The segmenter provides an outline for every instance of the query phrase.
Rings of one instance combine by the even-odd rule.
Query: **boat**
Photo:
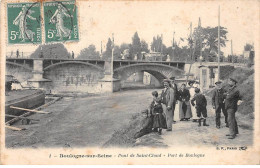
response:
[[[6,75],[6,79],[5,82],[6,86],[5,95],[5,114],[14,115],[19,115],[24,112],[22,111],[17,109],[11,108],[11,106],[16,107],[28,109],[32,109],[40,106],[44,104],[45,102],[45,91],[39,89],[31,88],[23,88],[21,85],[21,89],[18,90],[14,89],[11,87],[13,83],[17,84],[20,82],[11,75]],[[8,118],[7,116],[6,119]]]

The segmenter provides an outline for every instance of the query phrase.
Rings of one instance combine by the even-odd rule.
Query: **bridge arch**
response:
[[[89,66],[101,71],[105,70],[104,69],[98,66],[87,62],[77,61],[68,61],[64,62],[61,62],[53,64],[52,64],[48,66],[43,69],[44,71],[55,67],[60,65],[69,64],[80,64]]]
[[[174,67],[162,64],[154,63],[140,63],[138,64],[134,64],[130,65],[122,66],[118,68],[114,69],[114,73],[115,77],[116,77],[123,81],[125,80],[133,74],[137,72],[141,72],[144,71],[149,73],[155,77],[160,83],[161,81],[162,83],[163,79],[181,75],[185,73],[183,70],[179,69],[176,67]]]

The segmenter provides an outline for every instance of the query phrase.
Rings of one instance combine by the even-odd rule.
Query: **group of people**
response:
[[[174,113],[176,104],[180,105],[179,106],[179,115],[180,121],[188,121],[192,118],[192,122],[198,122],[198,126],[209,126],[206,121],[207,115],[207,100],[205,96],[201,93],[196,81],[189,81],[188,84],[191,88],[187,89],[186,84],[182,84],[180,89],[178,91],[177,85],[174,77],[168,79],[164,79],[163,84],[164,88],[159,96],[157,91],[152,91],[153,100],[150,106],[150,114],[152,117],[152,123],[153,131],[157,132],[160,134],[162,133],[162,129],[166,129],[166,131],[172,131],[172,125],[176,122],[174,119]],[[212,102],[213,109],[215,109],[216,117],[216,128],[221,129],[220,124],[221,110],[224,115],[225,119],[226,127],[230,127],[229,128],[230,133],[227,135],[229,139],[234,139],[238,133],[238,129],[237,124],[235,117],[235,113],[237,110],[237,103],[241,98],[239,91],[236,86],[237,81],[230,77],[229,82],[228,90],[224,90],[222,87],[222,82],[219,81],[215,83],[217,88],[213,91]]]

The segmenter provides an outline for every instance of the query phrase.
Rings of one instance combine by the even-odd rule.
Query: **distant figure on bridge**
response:
[[[72,50],[72,59],[74,59],[74,52]]]
[[[134,60],[138,60],[137,54],[135,54],[134,59]]]
[[[197,126],[201,126],[201,122],[203,119],[203,126],[208,126],[210,125],[206,124],[207,112],[206,105],[207,107],[207,101],[204,95],[200,93],[200,89],[199,88],[195,88],[195,94],[191,101],[192,106],[195,106],[196,108],[197,117],[201,118],[199,120],[199,125]],[[196,106],[195,104],[194,102],[196,102]]]
[[[190,104],[190,93],[188,89],[186,89],[186,84],[183,83],[181,86],[181,88],[178,92],[179,96],[178,98],[179,102],[179,113],[180,121],[188,121],[192,116]]]
[[[16,53],[17,59],[19,56],[19,49],[17,49]]]
[[[167,56],[166,62],[170,62],[170,55],[168,53]]]

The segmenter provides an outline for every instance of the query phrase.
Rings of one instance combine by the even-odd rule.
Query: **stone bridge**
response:
[[[15,76],[18,80],[22,82],[26,81],[32,85],[38,87],[48,89],[60,90],[87,91],[91,91],[95,88],[98,83],[104,76],[110,72],[110,62],[106,62],[102,60],[70,59],[44,59],[22,58],[6,58],[6,74]],[[184,70],[185,62],[171,62],[155,61],[151,62],[147,61],[119,60],[113,61],[113,70],[114,78],[124,81],[134,73],[144,71],[149,73],[155,77],[160,82],[165,78],[169,78],[173,76],[178,76],[184,74]]]

